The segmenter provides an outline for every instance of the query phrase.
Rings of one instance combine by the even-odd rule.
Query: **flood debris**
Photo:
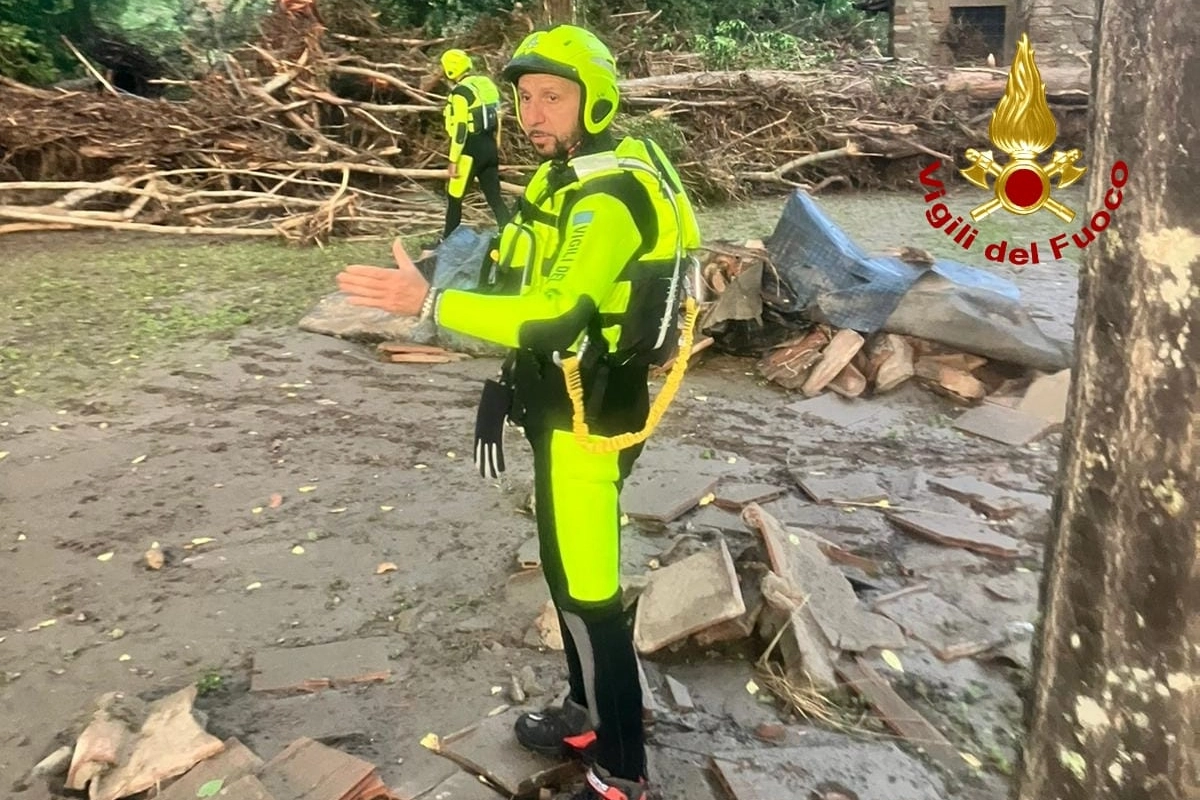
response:
[[[892,620],[902,628],[906,634],[926,644],[935,655],[944,661],[952,661],[986,652],[1004,640],[1004,632],[996,632],[972,618],[924,587],[912,587],[875,600],[873,609]]]
[[[681,682],[669,675],[665,677],[666,686],[671,697],[672,703],[676,709],[684,711],[690,711],[695,709],[695,704],[687,687]]]
[[[830,646],[838,651],[863,652],[876,647],[903,648],[907,640],[896,624],[863,607],[843,574],[829,562],[811,539],[788,534],[783,525],[757,506],[749,506],[743,517],[761,533],[765,544],[773,573],[787,585],[786,594],[805,597],[804,607],[798,613],[809,612]]]
[[[221,752],[225,746],[223,742],[207,733],[192,712],[197,692],[196,686],[189,686],[151,704],[139,729],[135,732],[120,712],[122,697],[119,693],[108,693],[100,698],[96,712],[76,743],[66,782],[66,788],[79,791],[87,790],[90,800],[116,800],[143,792],[185,772],[196,764]]]
[[[199,763],[166,788],[157,796],[157,800],[191,800],[201,796],[199,792],[203,786],[212,786],[214,781],[219,782],[222,787],[230,787],[230,793],[234,785],[246,776],[254,776],[264,764],[263,760],[234,736],[224,741],[224,750],[215,756]]]
[[[893,511],[886,514],[887,518],[902,530],[946,546],[957,547],[985,555],[1001,558],[1015,558],[1023,553],[1020,541],[999,532],[987,524],[946,514],[921,511]]]
[[[383,783],[374,765],[370,763],[307,738],[301,738],[292,742],[278,755],[264,766],[256,779],[272,800],[400,800]]]
[[[710,298],[699,327],[715,339],[715,347],[725,352],[759,357],[758,371],[770,381],[812,397],[829,390],[850,398],[893,391],[912,377],[931,390],[964,405],[974,405],[1003,384],[983,374],[991,362],[1027,370],[1062,370],[1069,361],[1069,345],[1046,338],[1021,305],[1016,285],[988,272],[937,258],[912,247],[899,248],[893,255],[869,256],[826,216],[812,197],[799,190],[792,195],[765,247],[759,241],[707,243],[702,252],[704,291]]]
[[[812,471],[793,469],[791,473],[795,481],[814,502],[821,504],[850,503],[875,503],[888,500],[888,493],[880,487],[874,476],[859,471],[834,474],[822,471]]]
[[[266,650],[255,655],[250,689],[256,692],[314,692],[340,685],[386,681],[391,675],[388,653],[388,641],[384,636],[364,639],[341,641],[303,647]]]
[[[749,800],[793,798],[799,800],[939,800],[946,797],[946,790],[941,780],[918,761],[888,742],[859,742],[844,736],[830,737],[803,746],[717,751],[711,757],[710,766],[730,800]]]
[[[1020,410],[986,402],[981,405],[968,410],[958,417],[954,423],[956,429],[1011,446],[1023,446],[1038,440],[1053,430],[1057,426],[1048,420]]]
[[[1016,407],[1020,411],[1043,419],[1060,426],[1065,420],[1072,370],[1066,369],[1053,374],[1046,375],[1036,378],[1030,385]]]
[[[479,776],[499,789],[506,797],[525,797],[536,794],[541,787],[559,785],[575,776],[579,770],[579,763],[573,760],[557,760],[536,754],[521,747],[512,734],[514,725],[522,710],[513,708],[439,739],[437,753],[452,761],[471,774]]]
[[[384,360],[393,363],[434,364],[451,363],[471,358],[469,354],[455,352],[438,346],[395,341],[390,341],[377,344],[377,350],[382,356]]]
[[[537,638],[541,645],[553,651],[564,651],[564,643],[558,613],[552,601],[547,599],[534,623]]]
[[[649,472],[641,475],[635,474],[622,492],[621,503],[623,512],[632,519],[643,519],[662,524],[671,522],[698,505],[703,498],[712,493],[718,482],[718,478],[693,471],[681,471],[672,472]]]
[[[892,731],[926,754],[937,764],[952,774],[962,773],[963,762],[958,752],[944,735],[898,695],[887,680],[878,674],[868,661],[861,657],[839,663],[838,673],[847,686],[862,698],[876,712],[883,723]]]
[[[1036,511],[1049,510],[1049,498],[1045,495],[1006,489],[972,476],[956,476],[946,478],[938,477],[930,478],[928,484],[931,489],[965,503],[974,510],[993,520],[1006,520],[1024,511]]]
[[[766,483],[721,483],[716,489],[713,504],[718,508],[730,511],[740,512],[745,506],[751,503],[762,504],[778,498],[786,494],[786,488]]]
[[[652,573],[649,583],[639,599],[634,626],[634,641],[636,649],[643,654],[652,653],[697,632],[740,616],[746,609],[734,565],[725,541],[721,538],[715,547],[695,554]]]

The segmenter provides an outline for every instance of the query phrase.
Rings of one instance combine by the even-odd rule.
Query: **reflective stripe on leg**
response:
[[[591,454],[580,448],[571,432],[555,430],[551,436],[550,482],[554,505],[554,527],[569,599],[586,604],[602,603],[616,597],[620,589],[618,483],[620,479],[619,453]]]
[[[447,188],[447,192],[451,197],[460,198],[464,197],[466,192],[468,183],[471,177],[471,172],[474,161],[472,156],[463,154],[456,163],[457,173],[455,177],[450,179]]]

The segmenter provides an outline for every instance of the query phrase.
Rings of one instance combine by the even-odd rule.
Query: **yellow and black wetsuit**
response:
[[[499,126],[500,98],[497,86],[484,75],[467,75],[452,88],[444,110],[445,128],[450,139],[449,162],[457,166],[457,175],[448,182],[447,189],[448,201],[443,235],[448,236],[461,222],[463,198],[472,180],[477,178],[481,189],[500,227],[505,224],[508,213],[501,196],[499,175],[498,134]]]
[[[439,325],[513,348],[514,421],[520,422],[533,449],[537,522],[543,568],[562,623],[573,700],[591,710],[596,730],[596,763],[619,775],[645,775],[640,686],[632,638],[620,599],[619,492],[642,447],[598,455],[583,449],[572,434],[570,402],[555,355],[580,354],[588,421],[593,435],[608,436],[642,429],[649,409],[648,368],[669,353],[678,335],[677,322],[686,252],[700,244],[696,219],[675,171],[656,144],[628,138],[615,147],[600,145],[570,160],[545,162],[532,178],[514,218],[500,233],[496,282],[520,287],[508,295],[448,290],[435,295],[432,306]]]

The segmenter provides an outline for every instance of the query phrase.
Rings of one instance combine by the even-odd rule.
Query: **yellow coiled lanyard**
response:
[[[662,387],[650,407],[646,423],[641,430],[608,437],[591,436],[585,415],[582,379],[580,374],[578,354],[557,360],[563,372],[566,388],[572,407],[572,430],[575,440],[584,451],[595,454],[605,454],[620,451],[644,442],[654,431],[676,395],[688,367],[694,336],[694,327],[699,311],[699,304],[689,294],[686,301],[679,351]]]

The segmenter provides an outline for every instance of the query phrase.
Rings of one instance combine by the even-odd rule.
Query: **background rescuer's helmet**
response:
[[[466,52],[460,49],[449,49],[441,57],[441,63],[444,73],[449,80],[457,81],[473,69],[472,60]]]
[[[616,63],[609,49],[591,32],[573,25],[559,25],[548,31],[532,33],[520,44],[502,73],[502,79],[512,84],[515,92],[517,82],[522,75],[533,73],[554,75],[573,81],[581,86],[581,123],[585,132],[593,135],[605,130],[615,117],[619,100]],[[517,101],[518,117],[520,105]]]

